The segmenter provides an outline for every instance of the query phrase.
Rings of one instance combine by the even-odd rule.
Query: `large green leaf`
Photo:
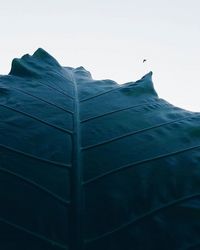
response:
[[[10,74],[0,77],[0,155],[0,250],[50,250],[54,249],[81,250],[155,250],[200,249],[200,114],[178,108],[159,98],[153,87],[151,72],[138,81],[120,85],[110,80],[94,80],[84,68],[61,67],[55,59],[42,49],[38,49],[32,56],[26,55],[19,59],[13,59]]]

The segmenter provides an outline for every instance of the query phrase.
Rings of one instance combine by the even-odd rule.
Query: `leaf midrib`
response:
[[[79,101],[78,92],[78,88],[76,80],[72,72],[70,71],[71,78],[74,85],[74,105],[73,126],[72,149],[72,158],[71,181],[71,203],[70,216],[69,221],[70,219],[70,225],[69,229],[70,233],[70,240],[69,244],[71,250],[83,250],[83,244],[82,221],[83,192],[82,177],[82,172],[81,149],[81,139],[80,118]]]

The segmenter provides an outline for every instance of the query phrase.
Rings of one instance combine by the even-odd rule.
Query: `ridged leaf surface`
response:
[[[0,77],[0,236],[0,250],[57,250],[61,249],[76,250],[156,250],[200,249],[200,113],[187,111],[176,107],[158,97],[152,82],[152,71],[137,81],[119,85],[113,80],[94,80],[89,72],[82,67],[75,68],[63,67],[50,55],[42,49],[38,49],[32,56],[26,55],[19,59],[14,59],[10,73]]]

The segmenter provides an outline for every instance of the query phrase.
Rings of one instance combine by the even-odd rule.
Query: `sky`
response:
[[[4,0],[0,0],[0,74],[8,74],[10,70],[12,59],[20,57],[25,54],[33,54],[36,49],[41,47],[57,59],[62,66],[78,67],[82,66],[92,73],[93,79],[111,79],[121,84],[127,82],[138,80],[149,71],[153,71],[153,80],[155,89],[160,97],[175,105],[188,110],[200,112],[200,79],[199,75],[200,69],[200,17],[199,13],[200,7],[200,0],[194,0],[90,0]],[[147,60],[144,64],[143,59]]]

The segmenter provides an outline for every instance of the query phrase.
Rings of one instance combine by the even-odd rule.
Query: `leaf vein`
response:
[[[12,222],[8,221],[8,220],[1,217],[0,218],[0,222],[1,222],[11,227],[15,228],[28,234],[33,236],[34,237],[38,238],[52,245],[54,245],[58,247],[66,250],[68,249],[67,246],[64,245],[60,243],[50,239],[46,237],[45,236],[32,231],[22,226]]]
[[[9,170],[2,167],[0,167],[0,172],[3,172],[9,175],[11,175],[19,179],[36,188],[42,191],[51,196],[62,203],[66,205],[69,205],[70,203],[70,201],[65,200],[59,196],[52,192],[46,188],[35,182],[17,173],[15,173]]]
[[[148,212],[138,217],[137,218],[130,221],[116,228],[101,235],[91,239],[85,240],[85,243],[88,243],[96,241],[101,239],[112,235],[116,233],[125,229],[130,226],[133,226],[133,224],[138,222],[145,218],[163,210],[168,208],[172,206],[176,206],[178,204],[183,202],[197,197],[200,196],[200,193],[196,193],[196,194],[185,196],[176,200],[163,205]]]
[[[149,130],[153,130],[153,129],[165,126],[171,124],[181,121],[186,120],[192,118],[196,118],[196,117],[200,118],[196,115],[192,115],[185,117],[175,120],[163,123],[153,126],[139,130],[127,133],[113,138],[102,142],[87,146],[83,147],[82,146],[82,150],[87,150],[93,148],[110,143],[111,142],[122,139],[129,136],[142,133],[143,132],[145,132]]]
[[[71,164],[66,164],[54,161],[53,161],[43,158],[27,153],[24,152],[13,148],[2,144],[0,144],[0,147],[8,150],[11,151],[15,152],[15,153],[23,155],[29,158],[31,158],[41,161],[55,165],[61,167],[66,167],[67,169],[71,169]]]
[[[200,145],[195,145],[197,146],[194,146],[177,151],[172,152],[165,154],[159,155],[155,157],[150,158],[139,161],[125,165],[115,169],[109,171],[95,177],[88,180],[84,182],[83,181],[83,185],[86,185],[103,178],[109,175],[125,170],[132,167],[136,166],[152,161],[163,158],[171,157],[170,156],[185,152],[195,149],[200,147]]]
[[[49,123],[38,118],[22,111],[16,110],[16,109],[3,104],[0,104],[0,106],[1,106],[5,108],[9,109],[15,112],[19,113],[32,119],[37,120],[37,121],[49,126],[61,131],[62,131],[68,134],[73,134],[73,132],[67,129],[62,128]]]

